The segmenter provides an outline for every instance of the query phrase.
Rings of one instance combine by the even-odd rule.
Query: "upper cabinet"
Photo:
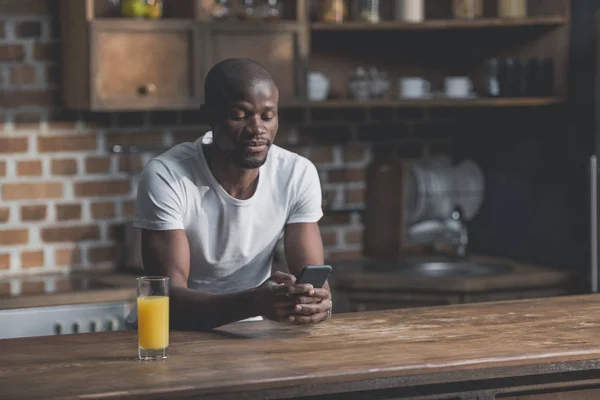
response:
[[[123,17],[119,1],[105,0],[61,0],[61,10],[63,81],[63,96],[66,107],[81,110],[104,111],[191,109],[198,108],[203,100],[203,82],[209,68],[218,61],[232,57],[247,57],[257,60],[272,72],[280,88],[281,101],[294,101],[303,98],[304,79],[309,36],[308,25],[298,23],[298,18],[304,18],[303,1],[284,1],[267,22],[249,14],[242,24],[229,18],[215,19],[205,5],[210,2],[203,0],[165,0],[161,19]],[[253,12],[257,14],[270,12],[257,7]],[[225,10],[230,14],[242,12],[232,8]]]
[[[570,21],[570,0],[408,0],[382,1],[342,0],[164,0],[164,9],[159,18],[123,16],[120,4],[127,1],[153,3],[157,0],[61,0],[61,13],[64,101],[68,108],[98,111],[197,109],[203,101],[203,81],[210,67],[220,60],[232,57],[249,57],[261,63],[273,74],[280,89],[282,107],[359,108],[436,107],[532,107],[564,104],[567,97]],[[424,83],[428,93],[415,97],[411,84],[419,94]],[[458,85],[460,96],[453,94]]]

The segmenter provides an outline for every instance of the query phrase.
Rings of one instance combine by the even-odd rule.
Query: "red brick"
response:
[[[5,107],[11,108],[18,107],[34,106],[45,107],[55,106],[56,104],[60,104],[60,98],[58,90],[30,90],[26,91],[22,90],[14,90],[12,91],[4,91],[0,92],[0,103]]]
[[[10,268],[10,255],[8,254],[0,254],[0,270],[6,270]],[[9,288],[9,294],[10,292],[10,286]]]
[[[57,242],[77,242],[85,240],[97,240],[100,236],[99,228],[95,225],[91,225],[87,226],[65,227],[49,227],[41,229],[41,237],[43,241],[48,243]]]
[[[86,173],[93,174],[110,172],[111,162],[111,158],[103,156],[101,157],[88,157],[85,161],[85,169]]]
[[[47,215],[47,205],[34,205],[32,206],[21,206],[20,212],[21,216],[21,221],[26,222],[38,221],[42,221],[46,219]]]
[[[336,213],[334,214],[326,215],[319,221],[319,225],[326,226],[346,225],[350,223],[350,217],[348,214]]]
[[[16,111],[13,117],[13,121],[15,124],[15,130],[33,130],[38,131],[40,130],[41,114],[40,112],[28,111]]]
[[[2,177],[6,176],[6,162],[4,161],[0,161],[0,177]]]
[[[0,207],[0,223],[7,223],[10,217],[10,208],[6,207]]]
[[[142,171],[144,166],[142,162],[142,157],[139,155],[131,155],[129,156],[121,156],[119,159],[119,171],[124,172],[135,172]]]
[[[337,233],[333,232],[331,232],[321,233],[323,245],[326,246],[334,246],[338,245]]]
[[[40,250],[36,251],[25,251],[21,253],[21,267],[23,268],[42,267],[44,264],[44,252]]]
[[[63,266],[80,265],[82,257],[81,256],[81,250],[78,248],[70,248],[66,249],[57,249],[55,252],[55,264],[58,266]]]
[[[56,219],[60,221],[69,220],[76,220],[81,219],[82,209],[81,204],[56,204]]]
[[[76,182],[74,186],[74,192],[76,197],[93,197],[108,196],[129,194],[131,191],[131,185],[129,180],[111,180],[107,181],[98,181]]]
[[[0,61],[22,61],[25,56],[25,51],[23,45],[0,45]]]
[[[44,293],[45,289],[44,286],[44,282],[41,280],[38,280],[34,281],[25,281],[21,283],[21,294],[39,294]]]
[[[312,150],[311,156],[310,158],[312,162],[317,163],[332,163],[334,158],[333,155],[333,151],[332,147],[321,146],[323,147],[314,147]]]
[[[91,204],[91,213],[93,218],[97,219],[114,217],[116,213],[115,210],[115,204],[111,202],[99,202]]]
[[[35,59],[42,61],[50,61],[59,60],[60,52],[60,47],[58,43],[37,43],[34,45],[33,54]]]
[[[353,168],[351,169],[337,170],[333,170],[328,172],[328,182],[333,183],[358,182],[365,182],[365,170],[361,168]]]
[[[29,160],[27,161],[21,161],[17,162],[17,176],[42,176],[42,165],[41,161],[37,160]]]
[[[77,163],[75,159],[54,159],[51,163],[51,171],[53,175],[57,175],[61,176],[68,175],[75,175],[77,172]]]
[[[339,251],[330,251],[327,260],[333,261],[346,260],[355,260],[359,259],[363,257],[362,251],[348,250],[343,250]]]
[[[102,247],[92,248],[88,249],[88,260],[93,263],[110,262],[115,262],[117,258],[117,254],[116,247],[112,246]]]
[[[346,244],[358,244],[362,243],[362,232],[360,231],[351,231],[345,233],[344,240]]]
[[[48,198],[59,198],[63,196],[63,184],[56,182],[41,182],[37,183],[5,183],[3,186],[3,200],[41,199]]]
[[[367,149],[360,147],[349,147],[344,150],[344,161],[349,162],[360,162],[366,160],[367,156]]]
[[[24,21],[22,22],[18,22],[15,27],[15,32],[17,37],[22,38],[36,38],[41,37],[42,31],[42,23],[39,21]]]
[[[346,203],[363,203],[365,200],[365,189],[346,189],[345,194],[345,199]]]
[[[107,146],[111,147],[115,145],[128,146],[153,147],[159,147],[163,146],[162,133],[158,132],[152,132],[148,133],[137,133],[117,134],[113,134],[107,135]]]
[[[10,83],[14,85],[20,85],[35,84],[37,79],[37,71],[35,67],[30,65],[16,65],[11,68],[10,73]]]
[[[5,153],[3,154],[10,153],[20,153],[28,151],[28,139],[23,137],[12,137],[8,138],[0,138],[0,154]]]
[[[59,135],[55,136],[38,136],[38,151],[43,152],[85,151],[96,150],[97,148],[97,139],[96,135]]]
[[[28,243],[29,237],[29,233],[27,229],[12,229],[8,230],[0,230],[0,245],[7,246],[11,245],[24,244]]]
[[[126,217],[129,217],[134,216],[135,208],[135,201],[127,201],[123,203],[122,208],[122,215]]]

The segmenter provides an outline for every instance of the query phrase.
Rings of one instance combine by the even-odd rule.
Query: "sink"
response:
[[[506,274],[511,272],[514,267],[508,264],[475,262],[465,261],[444,261],[442,262],[405,262],[398,266],[397,271],[399,273],[410,275],[433,277],[458,276],[490,276]]]
[[[433,278],[438,277],[462,277],[495,276],[507,274],[513,271],[514,267],[510,264],[464,260],[448,261],[402,261],[396,262],[384,261],[380,262],[371,260],[364,264],[364,271],[382,272],[414,276],[429,277]]]

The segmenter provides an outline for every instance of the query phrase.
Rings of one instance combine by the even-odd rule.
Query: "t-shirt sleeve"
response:
[[[322,204],[322,194],[319,176],[314,164],[307,160],[307,164],[303,172],[299,177],[298,189],[295,201],[292,205],[288,219],[286,224],[299,223],[310,223],[317,222],[323,217]]]
[[[184,204],[178,180],[162,161],[154,159],[147,164],[142,173],[138,188],[135,211],[134,222],[134,227],[138,228],[154,230],[165,230],[184,229],[183,216]]]

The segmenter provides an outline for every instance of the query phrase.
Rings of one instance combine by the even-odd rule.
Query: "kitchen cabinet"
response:
[[[303,26],[295,23],[285,23],[269,25],[267,29],[266,25],[220,23],[222,24],[210,24],[209,44],[210,48],[209,56],[212,64],[227,58],[236,57],[244,57],[253,59],[265,66],[273,76],[278,85],[281,102],[292,101],[304,95],[304,66],[307,52],[306,39],[309,34],[308,30]]]
[[[308,37],[308,25],[296,23],[295,3],[286,2],[288,11],[281,20],[267,23],[256,22],[208,21],[200,18],[199,3],[195,0],[181,0],[165,3],[165,16],[157,20],[124,18],[119,15],[118,7],[107,0],[66,0],[61,2],[61,37],[63,73],[63,98],[65,106],[70,109],[96,111],[159,110],[197,109],[203,101],[203,83],[208,69],[218,61],[231,57],[248,57],[260,62],[273,74],[280,88],[280,99],[284,101],[297,100],[303,93]]]
[[[110,109],[137,108],[141,109],[158,108],[179,108],[198,107],[201,102],[201,83],[198,69],[202,69],[202,58],[205,42],[201,36],[201,27],[189,21],[183,22],[166,21],[158,25],[141,21],[130,21],[124,24],[119,20],[92,22],[90,54],[90,104],[92,109]]]

